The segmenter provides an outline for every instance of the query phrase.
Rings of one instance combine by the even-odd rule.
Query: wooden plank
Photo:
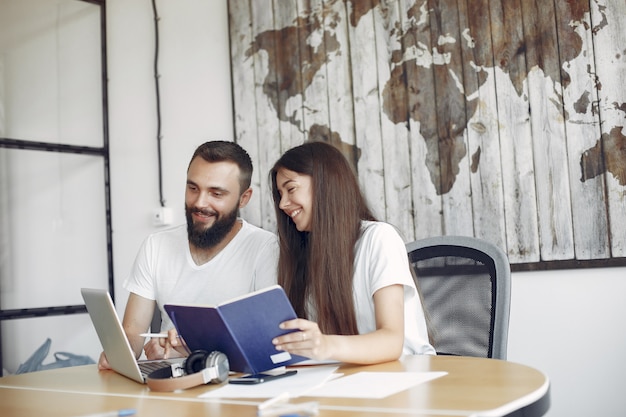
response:
[[[401,24],[398,1],[379,5],[374,11],[374,22],[376,53],[376,63],[378,71],[381,128],[382,136],[382,154],[384,169],[384,181],[386,216],[386,221],[397,227],[406,241],[414,241],[414,233],[413,214],[410,191],[411,183],[411,177],[408,141],[408,132],[406,128],[406,119],[398,124],[386,117],[386,113],[395,113],[394,109],[399,106],[404,107],[404,103],[400,103],[396,100],[385,101],[384,91],[390,81],[392,54],[402,52],[401,33],[394,30]],[[402,82],[394,82],[394,89],[406,90],[406,84]],[[405,92],[399,91],[395,94],[406,96]],[[389,105],[392,109],[384,109]]]
[[[560,79],[561,75],[555,24],[556,18],[553,2],[521,1],[526,64],[533,152],[541,259],[546,260],[572,259],[574,255],[572,217],[564,123],[564,118],[561,100]]]
[[[247,151],[252,160],[254,170],[251,185],[253,192],[253,196],[248,205],[240,211],[243,217],[249,222],[258,226],[262,226],[261,207],[262,195],[266,193],[261,191],[261,178],[263,174],[260,169],[259,146],[256,118],[248,117],[250,113],[254,114],[256,110],[255,98],[254,60],[246,56],[246,51],[253,38],[249,23],[251,19],[248,1],[230,0],[228,5],[232,83],[233,87],[234,125],[235,141]]]
[[[298,20],[301,57],[301,71],[304,75],[302,94],[305,98],[303,117],[306,140],[319,140],[329,142],[338,147],[355,166],[359,153],[354,144],[354,129],[351,90],[350,89],[350,69],[348,53],[349,47],[345,17],[345,9],[342,3],[335,0],[328,1],[298,1],[300,19]]]
[[[498,112],[500,143],[502,158],[506,229],[507,233],[507,254],[511,262],[539,262],[539,244],[534,175],[531,128],[527,100],[528,92],[524,82],[526,77],[526,63],[523,54],[519,53],[523,45],[521,6],[518,1],[491,1],[490,6],[490,13],[492,32],[492,37],[496,67],[495,76],[498,94]]]
[[[458,13],[457,0],[429,1],[431,41],[433,46],[433,53],[437,55],[434,60],[434,73],[435,107],[437,115],[440,175],[443,213],[444,234],[474,236],[472,214],[469,165],[465,129],[467,125],[466,100],[463,85],[463,72]]]
[[[336,0],[327,0],[323,1],[324,9],[325,34],[324,41],[326,46],[335,44],[339,46],[329,54],[329,61],[325,66],[328,90],[329,128],[335,139],[331,136],[331,141],[340,147],[353,164],[356,170],[362,150],[355,146],[354,110],[351,83],[350,43],[348,37],[348,30],[349,20],[343,2]],[[342,143],[336,143],[338,139]]]
[[[5,102],[7,101],[5,95],[5,81],[4,59],[1,59],[0,62],[0,137],[4,138],[6,134],[5,129],[6,129]],[[3,150],[3,155],[0,156],[4,160],[5,156]],[[1,166],[5,167],[7,166],[4,162]],[[2,188],[3,191],[7,188]],[[4,237],[7,235],[3,233]]]
[[[300,50],[300,31],[297,5],[295,0],[273,0],[274,20],[274,29],[277,33],[276,40],[276,75],[277,81],[276,90],[278,107],[276,111],[278,116],[280,135],[280,148],[282,152],[292,147],[303,143],[305,137],[303,130],[303,92]]]
[[[258,167],[260,174],[260,190],[270,190],[267,174],[281,153],[280,144],[280,133],[275,108],[270,104],[268,94],[272,94],[271,87],[276,85],[276,71],[274,67],[276,55],[276,44],[272,9],[256,1],[251,1],[251,19],[252,33],[255,34],[256,49],[250,50],[249,54],[253,57],[254,63],[256,116],[257,132],[259,140]],[[261,224],[264,228],[274,231],[276,227],[274,206],[270,192],[262,192],[261,197]],[[246,107],[241,110],[246,112]]]
[[[557,32],[559,43],[559,56],[562,63],[563,79],[563,103],[566,116],[566,132],[568,157],[574,233],[575,258],[581,260],[610,258],[607,205],[603,176],[583,180],[584,174],[581,170],[580,159],[586,150],[593,147],[601,134],[598,114],[595,110],[597,105],[597,97],[590,16],[589,4],[588,0],[577,0],[569,2],[556,2]]]
[[[488,13],[484,11],[489,9],[489,0],[459,0],[459,27],[463,29],[459,39],[463,56],[464,88],[468,101],[477,103],[469,109],[467,127],[468,157],[471,186],[474,236],[488,241],[506,251],[506,239],[502,173],[498,129],[497,96],[494,68],[494,53],[491,38],[491,26]]]
[[[322,0],[297,0],[298,13],[302,17],[300,25],[301,29],[300,33],[301,39],[300,44],[301,70],[304,89],[303,93],[304,99],[304,119],[303,128],[308,138],[312,128],[315,129],[319,126],[329,127],[328,92],[326,73],[324,66],[326,65],[326,46],[324,40],[323,11]]]
[[[406,98],[402,98],[401,102],[406,104],[406,109],[398,108],[398,115],[391,117],[397,122],[401,121],[403,113],[408,115],[409,147],[412,177],[411,189],[414,223],[414,240],[443,234],[442,200],[438,193],[439,177],[439,153],[437,135],[437,115],[432,109],[435,93],[432,87],[434,83],[432,47],[429,31],[429,12],[426,3],[409,0],[401,0],[401,7],[406,18],[402,25],[404,35],[402,39],[404,56],[394,59],[395,66],[392,70],[392,78],[400,83],[405,77],[406,89],[394,91],[406,91]]]
[[[613,257],[626,257],[626,156],[624,150],[626,142],[626,90],[623,83],[626,78],[626,55],[623,48],[626,43],[626,3],[622,0],[599,0],[592,3],[591,18],[598,85],[599,111],[602,129],[602,139],[599,147],[602,151],[604,166],[607,171],[605,178],[607,186],[611,248]]]
[[[386,211],[384,195],[384,170],[382,158],[382,138],[379,113],[380,109],[375,49],[371,47],[375,43],[373,14],[371,10],[371,4],[369,0],[359,1],[356,11],[352,2],[346,2],[347,14],[350,18],[349,30],[350,56],[352,64],[352,82],[354,101],[356,144],[362,150],[357,169],[360,184],[365,191],[366,198],[375,216],[381,219],[386,219]],[[366,10],[363,15],[354,12]]]

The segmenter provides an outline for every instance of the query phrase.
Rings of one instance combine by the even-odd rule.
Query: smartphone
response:
[[[264,373],[252,374],[240,377],[232,378],[229,379],[229,383],[234,384],[246,384],[248,385],[253,384],[257,384],[281,378],[293,375],[297,373],[297,370],[289,370],[282,373],[274,374]]]

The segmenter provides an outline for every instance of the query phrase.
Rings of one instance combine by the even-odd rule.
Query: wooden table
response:
[[[319,401],[319,415],[323,417],[361,416],[365,417],[386,416],[400,417],[405,416],[542,416],[549,407],[549,380],[542,372],[522,364],[492,359],[443,356],[411,356],[392,362],[369,366],[342,365],[339,371],[347,375],[356,372],[424,372],[445,371],[447,375],[418,385],[382,399],[328,398],[303,397],[294,399],[290,402]],[[146,387],[111,371],[98,372],[94,364],[4,377],[0,379],[0,416],[15,417],[29,416],[38,417],[77,416],[126,408],[136,408],[138,417],[167,416],[206,416],[237,417],[256,416],[257,405],[266,399],[232,399],[208,400],[197,398],[200,394],[215,388],[215,385],[205,385],[181,392],[167,393],[152,392]]]

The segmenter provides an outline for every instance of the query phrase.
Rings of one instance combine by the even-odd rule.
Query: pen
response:
[[[167,338],[169,334],[165,333],[142,333],[138,335],[142,337],[157,338]]]
[[[136,409],[120,409],[120,410],[105,412],[97,413],[81,416],[82,417],[122,417],[131,416],[135,414],[136,413]]]
[[[168,338],[168,333],[142,333],[138,335],[142,337],[157,338]],[[180,338],[180,334],[175,337]]]

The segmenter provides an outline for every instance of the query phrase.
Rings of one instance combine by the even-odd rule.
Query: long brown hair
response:
[[[348,161],[338,149],[324,142],[309,142],[286,151],[270,171],[273,197],[276,213],[280,250],[278,273],[278,283],[283,286],[299,317],[308,318],[307,301],[312,302],[317,315],[316,319],[323,333],[349,335],[358,333],[353,298],[353,284],[355,244],[359,237],[362,220],[375,220],[362,194],[355,174]],[[294,221],[279,208],[280,198],[276,182],[277,174],[281,167],[311,177],[313,208],[310,233],[297,231]]]

